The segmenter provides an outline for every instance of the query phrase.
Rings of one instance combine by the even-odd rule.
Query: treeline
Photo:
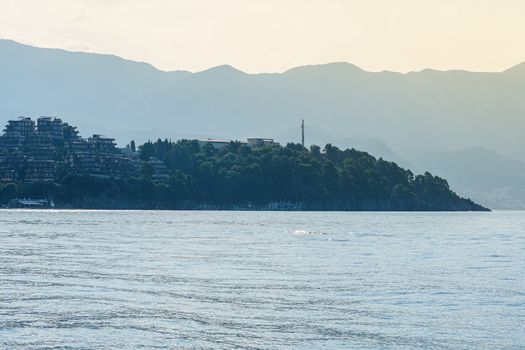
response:
[[[290,209],[313,210],[486,210],[468,199],[463,199],[450,190],[446,180],[427,173],[415,176],[410,170],[403,169],[394,163],[375,158],[367,153],[351,149],[342,150],[329,144],[323,148],[312,146],[308,149],[299,144],[271,145],[259,148],[253,148],[234,141],[222,149],[215,148],[211,145],[200,147],[197,141],[184,140],[176,141],[160,140],[139,146],[140,156],[144,161],[154,157],[164,162],[170,173],[169,184],[156,184],[151,181],[151,169],[144,169],[141,178],[116,179],[87,176],[72,176],[67,174],[55,184],[7,185],[0,189],[0,201],[5,201],[15,193],[19,196],[46,197],[54,200],[58,205],[86,208],[147,208],[180,209],[210,208],[225,209]]]

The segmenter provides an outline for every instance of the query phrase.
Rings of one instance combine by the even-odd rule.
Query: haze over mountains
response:
[[[307,123],[307,142],[320,144],[331,142],[342,147],[355,147],[397,162],[418,172],[429,170],[448,179],[454,189],[491,208],[525,208],[525,81],[525,62],[500,73],[427,70],[405,74],[390,72],[366,72],[346,62],[295,68],[281,74],[247,74],[228,66],[219,66],[199,73],[159,71],[149,64],[129,61],[110,55],[67,52],[63,50],[30,47],[7,40],[0,40],[0,115],[4,121],[22,115],[56,115],[77,126],[83,135],[101,132],[116,137],[121,145],[133,139],[214,137],[241,139],[249,137],[273,137],[282,142],[301,140],[298,125],[303,117]]]

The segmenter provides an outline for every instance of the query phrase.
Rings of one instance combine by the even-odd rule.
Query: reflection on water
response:
[[[2,210],[0,214],[0,348],[226,348],[429,349],[519,349],[525,342],[525,212],[465,213],[356,213],[212,212],[70,211],[30,211]]]

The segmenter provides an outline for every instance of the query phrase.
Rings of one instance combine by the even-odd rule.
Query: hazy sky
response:
[[[426,68],[500,71],[525,60],[525,0],[207,0],[0,0],[0,37],[38,46],[64,48],[69,50],[111,53],[130,59],[148,62],[163,70],[183,69],[197,72],[221,64],[229,64],[248,72],[279,72],[298,65],[345,61],[353,63],[367,70],[378,71],[385,69],[404,72]]]

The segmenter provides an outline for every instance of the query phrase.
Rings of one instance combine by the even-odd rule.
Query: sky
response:
[[[227,63],[248,73],[269,72],[281,72],[300,65],[347,61],[369,71],[387,70],[405,72],[430,68],[443,70],[464,69],[475,71],[502,71],[525,60],[525,0],[246,0],[0,0],[0,37],[35,46],[61,48],[69,50],[114,54],[128,59],[147,62],[162,70],[180,70],[199,71]]]

